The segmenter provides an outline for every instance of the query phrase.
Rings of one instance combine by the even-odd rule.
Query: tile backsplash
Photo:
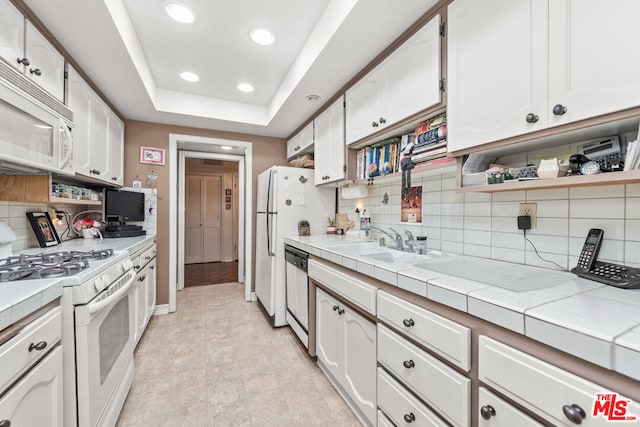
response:
[[[487,193],[467,192],[455,192],[455,172],[421,176],[414,174],[411,186],[423,186],[422,223],[404,223],[400,221],[401,184],[399,179],[373,181],[366,198],[345,200],[339,197],[339,212],[348,213],[351,220],[359,224],[356,208],[367,208],[371,218],[371,224],[383,228],[392,227],[404,235],[405,230],[428,237],[428,248],[555,269],[553,264],[543,261],[540,257],[568,268],[574,267],[589,228],[601,228],[605,231],[600,260],[640,267],[640,184],[627,184]],[[517,229],[516,217],[521,202],[537,203],[537,227],[527,232],[527,236],[538,250],[539,258],[532,246],[525,241],[522,231]],[[385,192],[389,197],[388,204],[382,203]]]

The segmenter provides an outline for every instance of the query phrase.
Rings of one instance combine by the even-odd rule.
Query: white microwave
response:
[[[18,89],[9,82],[0,78],[0,167],[4,168],[5,163],[17,166],[13,169],[19,171],[46,171],[69,175],[74,175],[73,160],[73,137],[71,124],[53,110],[44,105],[28,94]]]

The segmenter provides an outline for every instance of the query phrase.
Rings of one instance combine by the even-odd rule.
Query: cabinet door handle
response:
[[[403,366],[408,369],[415,367],[415,364],[413,360],[409,359],[410,360],[406,360],[403,362]]]
[[[5,420],[0,421],[0,427],[9,427],[11,426],[11,422],[10,421],[5,419]]]
[[[490,405],[485,405],[481,407],[480,412],[481,415],[483,419],[488,420],[492,417],[496,415],[496,412],[494,408]]]
[[[379,126],[378,122],[374,122],[376,121],[372,122],[372,127],[377,127]]]
[[[42,74],[41,70],[37,68],[35,69],[30,69],[30,73],[33,74],[35,74],[37,76],[41,76]]]
[[[31,343],[29,346],[28,351],[31,352],[34,350],[40,351],[44,350],[47,346],[47,342],[45,341],[41,341],[37,343]]]
[[[415,415],[411,412],[407,414],[404,414],[404,421],[407,423],[411,423],[415,421]]]
[[[572,404],[570,405],[564,405],[562,409],[565,416],[569,421],[575,424],[581,424],[582,420],[586,418],[586,414],[584,410],[580,406],[576,404]]]
[[[334,305],[333,307],[333,311],[337,311],[339,308],[339,306],[338,305]]]
[[[25,66],[29,66],[30,64],[30,62],[28,58],[17,58],[17,63]],[[1,425],[0,423],[0,427],[5,427]]]
[[[563,115],[566,113],[567,109],[567,107],[562,105],[563,104],[557,104],[553,107],[552,111],[554,115],[559,116]]]
[[[411,319],[404,319],[403,322],[404,326],[407,327],[413,327],[415,324],[414,320],[410,318]]]
[[[345,312],[345,310],[341,308],[338,310],[338,314],[341,315],[343,315]]]
[[[539,118],[539,116],[533,113],[529,113],[526,117],[526,122],[531,124],[534,123],[538,122]]]
[[[155,268],[155,266],[150,266],[149,268],[152,270],[156,269]]]
[[[379,120],[379,123],[382,124],[386,123],[386,119],[385,119],[381,117]]]
[[[116,177],[112,177],[112,179],[111,177],[112,181],[116,181],[119,179]]]

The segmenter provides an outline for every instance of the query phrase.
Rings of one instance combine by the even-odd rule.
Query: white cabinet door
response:
[[[299,136],[300,152],[303,152],[310,148],[314,144],[314,140],[313,121],[300,131]]]
[[[73,68],[69,66],[67,79],[68,85],[68,107],[74,114],[74,122],[75,126],[73,130],[74,136],[74,170],[78,173],[88,175],[91,168],[91,114],[92,102],[95,96],[93,91],[89,86]]]
[[[342,329],[340,326],[342,321],[338,313],[338,301],[317,287],[316,294],[316,351],[318,359],[337,380],[341,377],[344,369],[342,365],[341,336]]]
[[[554,105],[561,105],[567,108],[566,113],[562,115],[550,115],[549,125],[552,126],[609,113],[640,105],[640,56],[629,53],[637,51],[637,43],[640,38],[640,27],[637,22],[640,15],[640,2],[633,0],[618,0],[614,2],[604,2],[596,0],[554,0],[549,2],[549,81],[549,108],[553,109]]]
[[[441,102],[440,79],[441,38],[440,33],[440,16],[437,15],[404,43],[382,63],[384,86],[381,93],[381,117],[379,118],[380,128],[395,123]]]
[[[90,176],[106,181],[108,180],[109,172],[109,156],[110,152],[109,145],[110,141],[109,134],[111,111],[107,105],[94,93],[91,109],[90,141],[91,147],[91,163],[89,172]]]
[[[62,382],[63,376],[62,353],[62,346],[54,350],[37,365],[23,378],[8,391],[0,400],[0,425],[51,427],[63,427],[63,397]]]
[[[478,427],[511,427],[515,426],[522,427],[541,427],[542,425],[520,411],[505,401],[501,399],[483,387],[480,387],[478,397],[478,408],[479,412],[478,423]]]
[[[301,135],[297,134],[289,140],[287,142],[287,159],[291,159],[297,156],[301,147],[300,146],[300,136]]]
[[[346,91],[345,100],[345,108],[346,116],[345,120],[346,132],[346,143],[347,145],[357,141],[375,132],[379,129],[380,102],[379,97],[382,75],[379,69],[376,68]]]
[[[149,270],[147,274],[147,315],[146,324],[154,313],[156,302],[156,260],[155,256],[151,262],[150,260],[149,266]]]
[[[341,180],[345,178],[345,141],[344,100],[341,96],[335,103],[314,120],[314,159],[315,163],[314,168],[314,173],[315,185],[324,184]]]
[[[30,61],[30,65],[25,67],[25,74],[45,90],[62,102],[64,99],[64,58],[29,21],[25,21],[25,55]]]
[[[109,157],[109,164],[108,173],[105,178],[113,184],[119,185],[123,185],[123,181],[124,133],[124,123],[116,114],[111,111],[109,121]]]
[[[547,2],[535,0],[489,0],[480,2],[472,0],[456,0],[448,7],[448,91],[447,110],[448,132],[447,142],[449,151],[461,150],[497,140],[545,128],[548,119],[547,44],[548,33]]]
[[[23,67],[17,60],[21,60],[24,56],[24,20],[23,16],[17,8],[8,0],[0,0],[0,57],[4,58],[6,62],[14,66],[18,70],[22,71]]]
[[[370,422],[375,426],[377,404],[376,395],[376,325],[347,306],[340,305],[344,311],[342,315],[343,327],[342,347],[344,362],[344,370],[342,384],[349,394],[354,403]]]
[[[135,334],[134,340],[137,345],[145,329],[147,316],[147,297],[148,275],[149,271],[148,265],[138,272],[134,286],[136,287],[135,296],[135,319],[136,323]]]

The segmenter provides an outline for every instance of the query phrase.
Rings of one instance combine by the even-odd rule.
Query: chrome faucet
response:
[[[366,233],[368,237],[368,235],[370,230],[376,230],[383,233],[389,237],[395,242],[397,242],[397,236],[399,236],[396,231],[395,235],[384,229],[375,226],[369,225],[369,226]],[[379,238],[379,242],[381,246],[385,246],[385,242],[384,237]],[[390,228],[391,230],[395,232],[394,230]]]
[[[389,230],[391,230],[394,234],[395,245],[396,249],[403,250],[404,250],[404,243],[401,235],[394,229],[390,227],[389,226]]]
[[[405,233],[407,236],[407,240],[404,241],[404,244],[408,247],[410,252],[415,252],[415,248],[416,242],[414,236],[411,231],[407,230],[406,229]]]

